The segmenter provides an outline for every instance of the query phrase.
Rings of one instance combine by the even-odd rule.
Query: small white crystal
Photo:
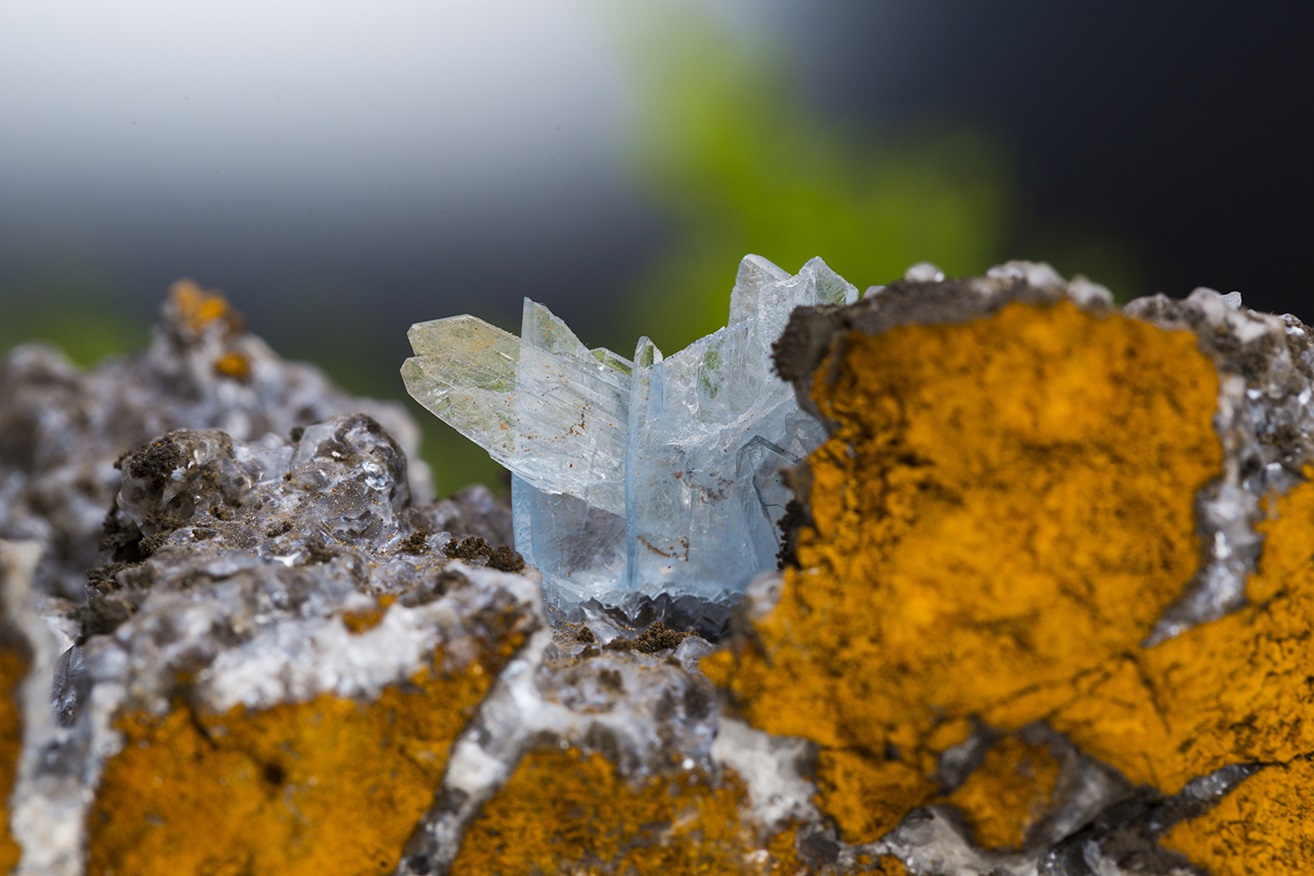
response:
[[[991,268],[985,273],[988,278],[1000,280],[1020,280],[1039,289],[1066,288],[1067,284],[1049,263],[1020,260],[1013,260]]]
[[[908,268],[904,276],[905,281],[923,283],[935,283],[942,282],[945,278],[945,274],[933,263],[924,261],[915,264]]]

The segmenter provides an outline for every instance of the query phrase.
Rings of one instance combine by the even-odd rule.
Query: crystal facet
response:
[[[778,526],[788,494],[779,479],[781,470],[803,458],[824,437],[821,425],[798,408],[792,389],[772,373],[771,348],[796,306],[853,303],[858,291],[815,258],[795,276],[752,254],[742,261],[732,293],[728,325],[666,359],[647,337],[639,341],[632,361],[604,348],[589,349],[544,306],[526,299],[519,339],[470,315],[417,324],[408,332],[415,354],[401,369],[410,394],[433,413],[482,446],[513,473],[513,502],[517,549],[543,573],[547,599],[564,610],[600,605],[634,614],[651,601],[687,599],[728,607],[736,601],[754,575],[776,565]]]

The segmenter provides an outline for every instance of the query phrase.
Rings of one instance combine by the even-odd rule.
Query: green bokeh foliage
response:
[[[985,137],[964,129],[941,129],[895,139],[869,127],[847,126],[814,109],[799,93],[785,64],[790,47],[744,44],[705,19],[650,27],[636,54],[642,69],[641,120],[634,165],[646,195],[666,212],[675,228],[671,247],[637,281],[629,320],[636,332],[650,335],[668,354],[724,324],[735,268],[745,253],[758,253],[792,272],[818,254],[834,269],[860,288],[893,280],[918,261],[932,261],[950,274],[973,273],[999,260],[1011,218],[1007,167],[1000,150]]]

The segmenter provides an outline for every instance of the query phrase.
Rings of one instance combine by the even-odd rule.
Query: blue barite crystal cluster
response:
[[[780,522],[789,494],[779,475],[822,441],[823,427],[798,407],[792,388],[772,373],[771,348],[796,306],[852,303],[859,292],[816,258],[795,276],[752,254],[741,263],[731,297],[728,325],[667,358],[646,337],[639,340],[632,360],[602,348],[589,349],[543,305],[525,299],[520,338],[469,315],[415,324],[408,335],[415,353],[401,369],[409,393],[427,409],[481,446],[512,473],[516,548],[542,573],[546,600],[571,615],[602,607],[637,616],[644,605],[664,599],[730,607],[758,572],[776,567]]]

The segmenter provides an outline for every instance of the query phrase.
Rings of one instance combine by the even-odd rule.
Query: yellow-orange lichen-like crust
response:
[[[450,746],[506,659],[501,653],[493,660],[451,671],[424,669],[408,682],[386,688],[377,699],[363,703],[326,693],[309,701],[248,712],[240,707],[222,715],[198,712],[179,702],[167,715],[129,714],[117,723],[125,738],[124,749],[108,761],[89,819],[88,873],[108,876],[261,873],[358,876],[393,871],[412,829],[433,802]]]
[[[396,594],[382,594],[372,606],[358,610],[344,611],[342,615],[343,624],[352,635],[361,635],[378,626],[397,599]]]
[[[858,861],[859,871],[864,876],[907,876],[908,871],[904,864],[897,858],[886,855],[874,860],[861,856]]]
[[[1212,425],[1219,389],[1217,372],[1189,332],[1167,331],[1114,313],[1090,314],[1069,303],[1044,306],[1017,303],[965,324],[900,326],[878,335],[851,334],[816,376],[812,397],[837,430],[810,458],[812,524],[799,534],[799,567],[787,570],[778,606],[755,624],[755,646],[708,656],[702,666],[753,724],[770,732],[812,739],[819,744],[818,801],[850,842],[874,840],[913,806],[932,798],[931,768],[964,719],[975,715],[1008,732],[1050,717],[1084,698],[1120,655],[1135,654],[1164,609],[1180,596],[1199,564],[1193,509],[1195,493],[1221,469],[1222,450]],[[1132,726],[1159,725],[1159,713],[1148,707],[1121,715]],[[1138,781],[1147,772],[1132,752],[1122,759]]]
[[[246,354],[239,352],[228,352],[218,357],[214,362],[214,370],[218,375],[242,382],[250,378],[251,372],[251,360]]]
[[[235,311],[222,293],[217,290],[204,291],[194,280],[184,279],[174,283],[169,290],[170,301],[177,310],[184,326],[195,335],[199,335],[210,326],[219,323],[223,324],[225,333],[236,333],[242,331],[242,316]]]
[[[9,799],[15,780],[22,744],[23,721],[19,706],[20,686],[28,671],[30,662],[24,653],[0,639],[0,872],[8,873],[17,863],[21,852],[10,832]]]
[[[1292,876],[1314,872],[1314,800],[1310,797],[1314,782],[1314,764],[1306,757],[1288,764],[1269,767],[1244,782],[1203,817],[1176,826],[1164,838],[1163,845],[1185,855],[1213,876]]]
[[[1269,505],[1270,518],[1259,526],[1266,540],[1257,571],[1247,584],[1248,606],[1220,620],[1197,628],[1142,653],[1137,671],[1123,671],[1117,698],[1105,698],[1098,716],[1087,703],[1056,716],[1054,723],[1074,722],[1073,737],[1088,747],[1098,744],[1111,763],[1126,759],[1118,750],[1136,751],[1164,788],[1178,788],[1189,778],[1231,763],[1269,763],[1201,818],[1179,825],[1168,834],[1164,843],[1220,876],[1251,873],[1278,876],[1314,873],[1314,809],[1309,792],[1314,783],[1314,654],[1309,645],[1314,622],[1314,559],[1311,555],[1311,534],[1314,530],[1314,483],[1306,481]],[[1131,716],[1151,708],[1161,717],[1157,724],[1139,728]]]
[[[946,800],[962,812],[971,828],[976,845],[989,849],[1022,847],[1030,830],[1053,809],[1062,764],[1048,747],[1029,743],[1016,736],[1007,736],[991,747],[979,767]]]
[[[1117,698],[1110,698],[1101,715],[1089,715],[1089,707],[1073,708],[1057,722],[1071,721],[1074,738],[1099,739],[1109,761],[1120,763],[1119,748],[1141,751],[1151,764],[1142,772],[1162,787],[1174,791],[1190,778],[1236,762],[1286,763],[1314,753],[1314,652],[1309,645],[1314,623],[1314,562],[1311,558],[1311,535],[1314,531],[1314,484],[1306,481],[1269,505],[1270,518],[1258,525],[1266,540],[1257,571],[1247,583],[1248,606],[1213,623],[1205,624],[1137,655],[1138,671],[1124,671]],[[1128,714],[1152,707],[1159,720],[1144,727],[1132,727]],[[1085,726],[1075,725],[1077,714]]]
[[[801,871],[793,855],[792,831],[787,831],[788,840],[763,845],[746,819],[747,793],[741,780],[728,770],[715,783],[701,771],[682,771],[633,783],[626,781],[603,755],[575,749],[540,748],[526,753],[505,787],[488,802],[466,833],[451,872],[456,876],[497,876],[648,873],[715,876],[742,874],[791,876]]]

